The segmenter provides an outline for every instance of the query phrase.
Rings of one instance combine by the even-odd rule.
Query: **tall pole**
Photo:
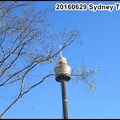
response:
[[[69,118],[68,115],[68,108],[67,101],[66,88],[66,83],[63,79],[61,82],[62,94],[62,99],[63,111],[63,115],[64,119],[68,119]]]

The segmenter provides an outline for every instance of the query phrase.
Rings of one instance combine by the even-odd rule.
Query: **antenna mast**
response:
[[[61,49],[60,54],[61,59],[62,57],[62,52],[61,48],[62,48],[60,44],[60,51]]]

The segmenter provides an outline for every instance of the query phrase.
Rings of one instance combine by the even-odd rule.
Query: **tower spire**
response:
[[[60,51],[61,49],[60,54],[61,59],[62,57],[62,49],[61,51],[62,46],[60,44]]]

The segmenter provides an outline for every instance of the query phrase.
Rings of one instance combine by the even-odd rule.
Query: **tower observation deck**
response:
[[[61,82],[61,80],[68,81],[70,80],[71,74],[71,70],[70,66],[67,65],[67,63],[66,58],[62,57],[61,56],[58,60],[54,70],[55,76],[56,81]]]

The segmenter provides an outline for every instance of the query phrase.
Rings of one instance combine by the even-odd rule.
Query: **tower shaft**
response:
[[[62,99],[63,111],[63,115],[64,119],[68,119],[68,108],[67,101],[66,88],[66,82],[63,80],[61,80],[62,92]]]

